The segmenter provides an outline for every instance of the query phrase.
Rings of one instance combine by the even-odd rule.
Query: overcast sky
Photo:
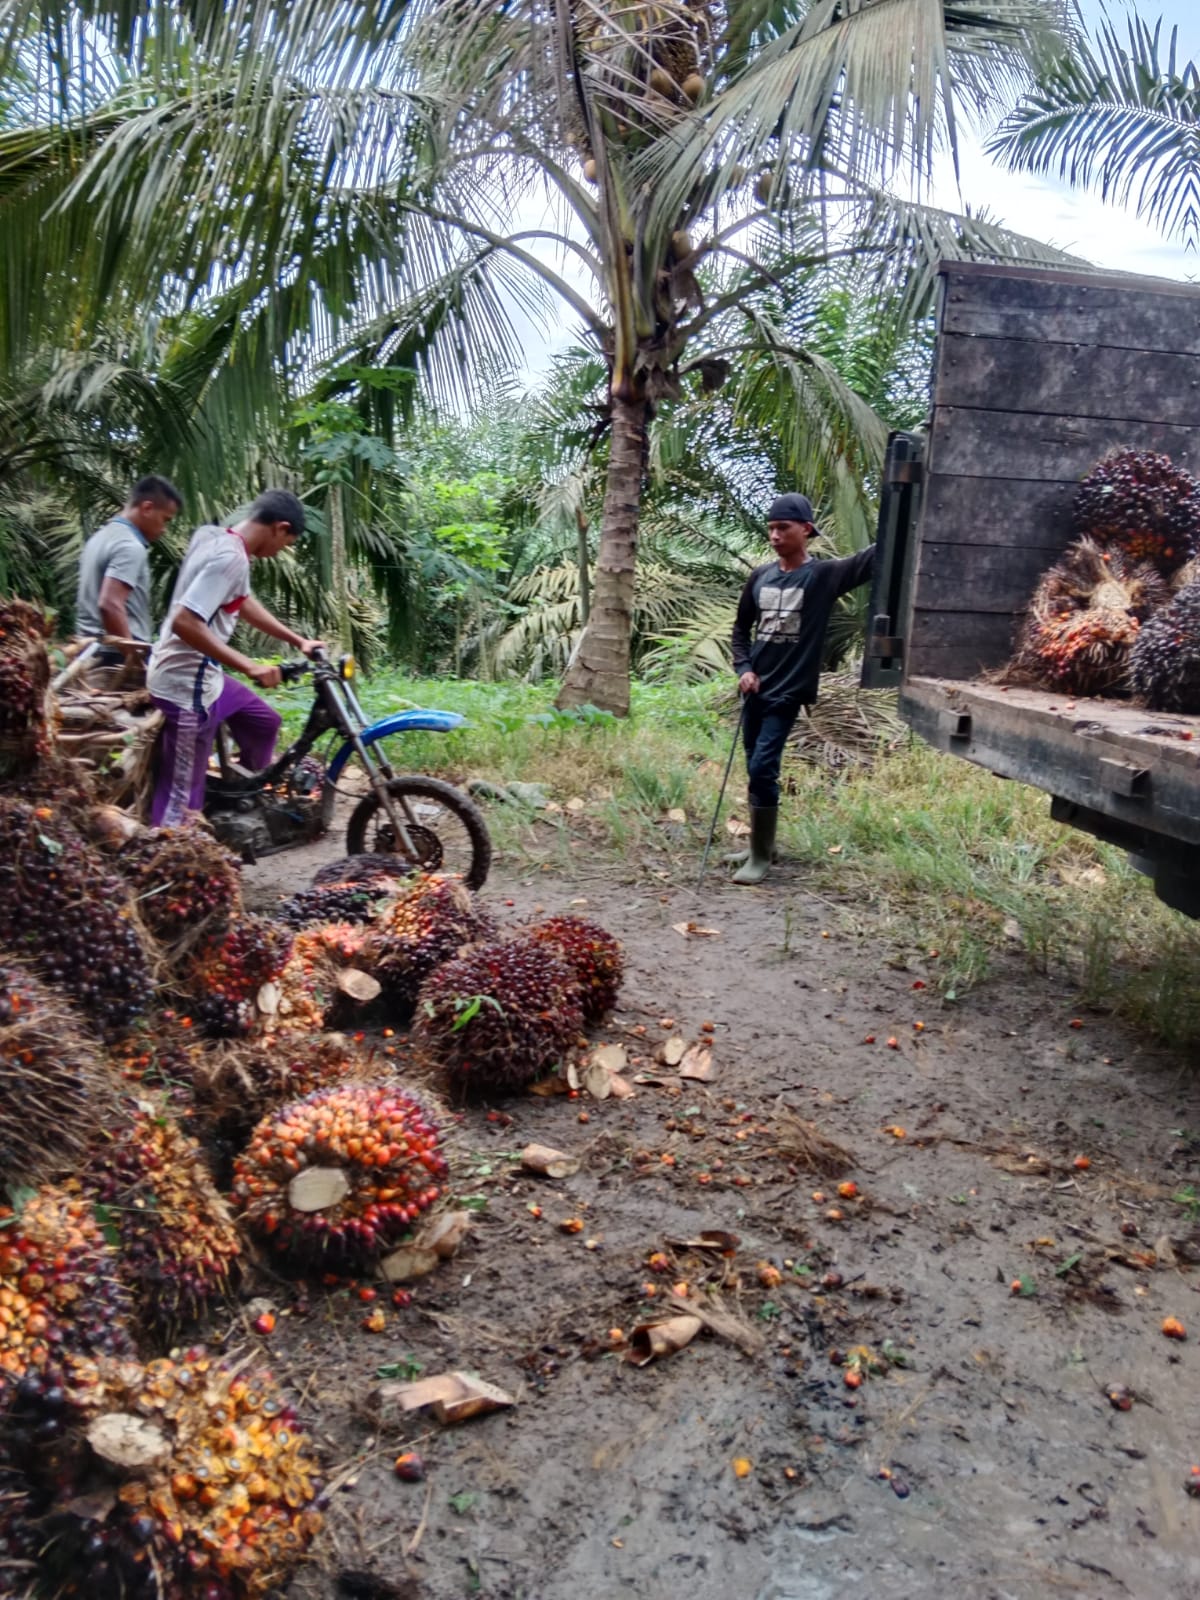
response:
[[[1106,204],[1094,195],[1073,190],[1065,183],[1010,173],[995,165],[983,152],[981,142],[969,136],[960,142],[961,189],[956,189],[951,163],[946,162],[935,199],[949,208],[986,207],[993,218],[1027,234],[1071,251],[1101,267],[1200,281],[1200,257],[1166,241],[1131,212]],[[1195,0],[1162,0],[1161,6],[1143,4],[1137,9],[1150,26],[1161,15],[1165,36],[1178,25],[1180,60],[1200,60],[1200,7]],[[1123,34],[1133,6],[1111,2],[1106,9]],[[1082,9],[1089,28],[1103,18],[1104,10],[1098,0],[1082,0]]]
[[[960,129],[959,179],[949,159],[943,160],[931,201],[948,209],[985,210],[991,219],[1077,255],[1103,268],[1200,281],[1200,256],[1168,242],[1130,211],[1103,203],[1098,196],[1072,189],[1064,182],[1008,173],[984,154],[982,138]],[[1200,60],[1200,0],[1162,0],[1161,6],[1141,5],[1142,18],[1151,25],[1161,15],[1166,36],[1178,25],[1180,61]],[[520,319],[527,355],[525,381],[534,384],[553,356],[573,342],[574,331],[565,324],[551,333]],[[1110,0],[1106,9],[1099,0],[1079,0],[1089,29],[1107,14],[1124,33],[1126,17],[1135,10],[1128,0]],[[566,264],[567,277],[576,276]]]

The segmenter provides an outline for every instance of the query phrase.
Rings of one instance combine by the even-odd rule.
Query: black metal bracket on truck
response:
[[[1048,792],[1053,817],[1127,851],[1167,905],[1200,917],[1200,717],[1149,712],[1126,699],[1089,699],[997,684],[995,674],[1008,660],[1016,627],[1041,576],[1074,538],[1071,509],[1078,480],[1111,448],[1156,449],[1200,475],[1200,290],[1159,280],[1104,273],[953,262],[942,267],[932,411],[926,432],[893,434],[886,456],[863,684],[899,687],[901,714],[933,746]]]

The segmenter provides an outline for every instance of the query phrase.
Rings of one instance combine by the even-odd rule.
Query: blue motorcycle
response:
[[[249,863],[265,855],[312,842],[330,831],[337,795],[350,793],[357,800],[346,830],[347,854],[381,853],[394,855],[415,872],[458,874],[469,888],[478,889],[488,876],[492,849],[484,817],[470,798],[450,784],[431,777],[395,773],[382,741],[412,731],[448,732],[466,721],[458,713],[420,709],[401,711],[369,723],[353,688],[354,664],[349,655],[334,659],[316,650],[309,659],[282,665],[283,681],[294,682],[311,672],[315,697],[303,729],[296,741],[265,770],[250,774],[236,766],[224,726],[219,730],[215,750],[218,770],[208,775],[204,811],[218,837]],[[330,732],[340,735],[340,744],[327,766],[315,752],[317,741]],[[366,787],[349,791],[345,783],[352,762],[365,774]]]

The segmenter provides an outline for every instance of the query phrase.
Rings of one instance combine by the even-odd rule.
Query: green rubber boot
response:
[[[753,885],[761,883],[766,876],[772,863],[778,820],[778,807],[762,808],[752,807],[750,813],[751,834],[748,860],[733,876],[732,882],[741,885]]]

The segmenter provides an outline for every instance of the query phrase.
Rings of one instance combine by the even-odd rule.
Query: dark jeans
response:
[[[749,801],[751,805],[760,808],[775,808],[779,805],[780,791],[779,781],[782,755],[786,741],[802,708],[799,704],[763,705],[760,695],[752,694],[746,697],[743,725],[743,740],[747,761]]]

